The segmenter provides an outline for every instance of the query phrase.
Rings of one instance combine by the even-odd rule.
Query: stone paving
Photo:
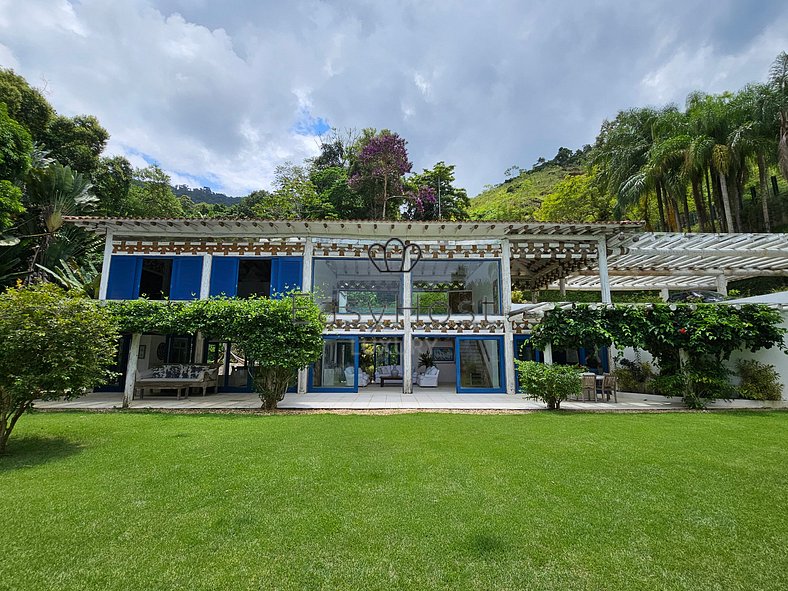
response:
[[[528,399],[521,395],[491,394],[458,394],[448,388],[418,389],[411,395],[403,394],[397,387],[381,388],[376,386],[362,389],[357,393],[328,393],[288,394],[278,407],[282,409],[305,410],[328,409],[368,410],[381,409],[464,410],[489,410],[512,411],[541,410],[545,408],[544,404]],[[249,409],[260,409],[260,401],[256,394],[246,393],[221,393],[204,396],[194,395],[177,401],[174,395],[147,396],[142,400],[134,400],[131,404],[131,409],[202,409],[206,410]],[[684,409],[681,401],[660,396],[630,393],[618,393],[618,402],[592,402],[564,401],[561,409],[592,411],[652,411]],[[73,409],[108,410],[120,408],[122,404],[122,394],[118,392],[90,393],[73,401],[56,400],[36,403],[35,407],[39,409]],[[788,408],[788,401],[765,402],[745,400],[717,401],[710,405],[710,409],[739,409]]]

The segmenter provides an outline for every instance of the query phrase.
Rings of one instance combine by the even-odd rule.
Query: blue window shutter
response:
[[[210,286],[210,296],[224,295],[228,297],[235,297],[237,293],[238,271],[239,257],[230,257],[214,256],[212,262]]]
[[[174,258],[173,263],[170,292],[170,300],[191,300],[199,298],[202,269],[202,263],[203,257],[199,256],[179,256]]]
[[[138,298],[142,263],[142,258],[137,256],[124,256],[112,255],[110,261],[109,275],[107,289],[106,299],[119,300],[129,300]]]
[[[301,289],[302,281],[302,275],[303,257],[279,257],[272,260],[271,296],[277,298],[288,291]]]

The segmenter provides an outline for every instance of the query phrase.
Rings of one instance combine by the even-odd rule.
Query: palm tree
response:
[[[775,141],[778,133],[778,110],[774,94],[770,86],[753,84],[746,87],[736,95],[736,101],[744,111],[745,115],[739,126],[732,131],[729,141],[730,148],[742,158],[754,160],[758,169],[764,231],[769,232],[771,227],[768,203],[768,155],[777,153]]]
[[[769,77],[769,83],[775,92],[779,110],[778,162],[780,170],[784,178],[788,179],[788,53],[782,52],[776,58],[771,67]]]
[[[695,169],[709,168],[713,177],[717,176],[725,218],[727,232],[735,232],[737,227],[734,221],[734,211],[729,189],[738,187],[736,180],[740,171],[740,163],[729,144],[732,129],[735,128],[734,113],[730,103],[731,95],[708,95],[704,93],[691,93],[687,100],[687,112],[690,130],[693,140],[688,154],[690,168]]]
[[[40,264],[52,269],[59,260],[65,261],[83,254],[95,246],[96,240],[79,229],[71,226],[64,228],[64,217],[70,215],[79,215],[88,212],[98,203],[98,199],[89,192],[91,187],[87,178],[58,163],[53,163],[46,167],[32,170],[28,177],[25,188],[25,206],[31,216],[25,225],[25,236],[32,251],[28,258],[27,282],[43,278],[45,273],[37,266]]]
[[[646,202],[651,194],[655,194],[660,218],[660,228],[666,229],[665,207],[663,196],[663,188],[655,172],[649,165],[649,154],[654,142],[654,125],[659,115],[659,110],[646,107],[619,112],[614,120],[604,122],[593,151],[593,162],[598,168],[598,180],[602,189],[616,198],[615,215],[620,218],[634,205],[642,200]]]

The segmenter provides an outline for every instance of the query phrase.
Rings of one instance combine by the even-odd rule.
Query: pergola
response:
[[[455,246],[455,256],[475,256],[483,252],[497,252],[510,262],[510,285],[536,291],[543,289],[601,291],[603,302],[610,302],[610,291],[629,290],[676,290],[699,288],[726,292],[728,281],[759,276],[788,276],[788,234],[692,234],[643,232],[642,222],[570,223],[548,223],[488,221],[278,220],[230,219],[156,219],[71,217],[67,221],[107,236],[107,253],[112,252],[112,240],[138,241],[152,252],[185,243],[206,245],[216,241],[231,241],[247,249],[263,243],[319,242],[323,240],[357,250],[362,255],[366,245],[393,237],[426,245],[428,256],[444,257],[447,242]]]
[[[728,281],[763,276],[788,276],[788,234],[705,234],[643,233],[633,235],[609,252],[608,269],[611,290],[678,290],[694,288],[715,290],[726,294]],[[566,289],[599,291],[601,287],[598,271],[580,270],[565,279]]]

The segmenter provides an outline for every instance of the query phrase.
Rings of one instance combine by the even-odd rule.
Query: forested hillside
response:
[[[788,176],[788,54],[782,52],[774,61],[765,83],[752,83],[736,91],[711,94],[699,90],[689,94],[683,107],[673,105],[636,107],[619,112],[612,120],[604,120],[594,144],[574,154],[576,167],[567,165],[569,150],[562,148],[554,160],[543,162],[474,197],[470,211],[472,217],[548,221],[600,221],[610,219],[643,219],[649,229],[668,231],[737,232],[766,232],[785,229],[788,222],[788,196],[785,189]]]
[[[492,220],[497,219],[527,221],[536,221],[550,216],[549,208],[550,196],[563,189],[576,193],[582,189],[581,185],[587,180],[586,170],[590,162],[589,158],[590,146],[586,146],[583,150],[573,152],[563,146],[552,160],[541,158],[529,171],[514,167],[506,171],[507,180],[497,185],[488,187],[481,193],[472,199],[469,211],[470,218]],[[598,217],[598,213],[603,216],[607,212],[586,212],[586,217]],[[578,195],[579,200],[584,200],[584,195]],[[543,209],[542,205],[546,199],[548,203]]]

